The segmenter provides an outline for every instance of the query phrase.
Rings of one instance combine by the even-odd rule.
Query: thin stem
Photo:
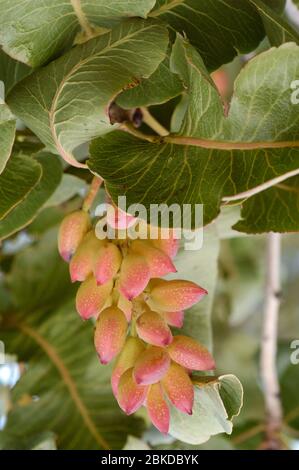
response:
[[[281,182],[293,177],[299,175],[299,168],[291,171],[283,174],[267,181],[255,187],[248,190],[231,196],[227,196],[222,199],[223,202],[229,202],[238,201],[241,199],[246,199],[253,196],[274,186],[278,186],[281,187]]]
[[[82,208],[87,213],[90,209],[98,192],[98,191],[101,186],[103,182],[103,179],[99,177],[95,176],[94,176],[91,183],[88,194],[85,198],[83,203]]]
[[[161,136],[165,136],[169,135],[169,131],[156,120],[151,114],[148,110],[147,108],[143,107],[141,109],[143,116],[143,122],[149,127],[153,130],[159,135]]]
[[[281,447],[281,442],[279,436],[282,426],[283,413],[280,398],[280,390],[277,372],[276,358],[277,352],[277,344],[278,322],[280,303],[280,269],[281,247],[281,235],[276,233],[271,233],[268,235],[267,252],[266,296],[264,307],[261,351],[260,364],[260,368],[267,416],[266,421],[266,432],[267,440],[266,445],[268,449],[276,449]]]

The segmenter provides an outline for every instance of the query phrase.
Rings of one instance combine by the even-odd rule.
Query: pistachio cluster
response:
[[[183,335],[173,336],[170,326],[182,328],[184,318],[184,311],[196,303],[207,294],[206,290],[192,282],[183,280],[166,280],[160,278],[176,270],[173,261],[178,249],[178,241],[173,235],[166,240],[161,236],[156,240],[142,239],[133,240],[120,238],[100,240],[96,236],[88,213],[82,210],[68,215],[63,221],[60,228],[58,245],[60,254],[69,264],[71,280],[81,282],[76,297],[76,308],[83,319],[96,318],[94,342],[101,364],[106,364],[116,358],[111,381],[113,392],[122,410],[127,414],[132,414],[144,405],[153,424],[164,434],[169,431],[170,413],[169,406],[174,406],[182,412],[192,414],[194,394],[191,372],[210,370],[215,367],[213,358],[206,348],[193,339]],[[126,228],[129,219],[119,216],[116,228]]]

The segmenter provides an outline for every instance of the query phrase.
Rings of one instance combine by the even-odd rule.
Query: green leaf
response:
[[[13,59],[11,57],[4,53],[2,49],[0,49],[0,81],[3,81],[5,88],[5,96],[12,89],[14,85],[31,72],[31,69],[24,64]]]
[[[55,450],[57,449],[55,441],[55,437],[53,433],[43,433],[37,437],[32,443],[31,446],[32,450]]]
[[[241,214],[242,220],[235,224],[233,228],[239,231],[249,233],[262,233],[272,231],[281,233],[299,231],[299,176],[287,180],[251,198],[243,204]]]
[[[86,192],[88,187],[85,181],[73,175],[69,174],[63,174],[61,181],[59,185],[56,189],[52,195],[47,201],[43,207],[50,207],[59,205],[67,201],[73,197],[77,195],[83,196]]]
[[[57,227],[62,221],[65,216],[65,213],[63,208],[59,206],[54,206],[52,207],[46,207],[42,208],[33,222],[29,225],[27,230],[30,235],[37,236],[42,235],[46,231],[53,227]]]
[[[95,353],[93,343],[93,325],[89,322],[84,323],[80,320],[71,303],[55,310],[40,322],[37,315],[27,315],[25,320],[16,320],[8,333],[2,328],[1,335],[8,350],[18,351],[19,359],[28,361],[28,368],[13,390],[12,397],[14,405],[8,416],[5,432],[21,440],[23,436],[30,437],[48,430],[56,434],[58,447],[62,449],[81,449],[122,448],[127,434],[138,434],[142,428],[141,421],[133,417],[128,418],[120,410],[111,392],[110,383],[111,368],[101,366]],[[33,397],[39,397],[35,400],[29,399],[22,406],[22,397]],[[15,319],[10,318],[10,324]]]
[[[155,71],[159,64],[165,57],[168,41],[167,30],[156,22],[133,19],[125,22],[110,32],[76,47],[59,59],[53,62],[26,78],[12,90],[8,98],[12,111],[34,132],[51,151],[61,154],[65,160],[76,166],[83,166],[74,159],[71,153],[74,148],[94,137],[112,130],[107,113],[107,106],[122,89],[144,77],[148,77]]]
[[[171,133],[178,133],[180,129],[185,115],[188,108],[189,100],[189,98],[187,94],[182,94],[181,98],[179,102],[175,108],[171,118],[170,129]]]
[[[14,293],[19,296],[18,308],[22,307],[24,290],[28,290],[25,307],[28,308],[29,293],[39,292],[31,304],[33,309],[38,306],[38,310],[16,313],[10,313],[2,317],[1,330],[1,338],[5,343],[7,352],[17,352],[20,360],[27,362],[28,367],[12,392],[13,407],[8,415],[8,422],[2,434],[19,443],[17,448],[21,447],[25,435],[28,440],[46,431],[50,431],[56,435],[58,447],[65,449],[77,449],[122,448],[128,434],[138,435],[142,427],[142,421],[133,417],[127,418],[120,410],[111,392],[110,383],[110,367],[101,366],[94,350],[93,341],[93,325],[90,321],[83,323],[76,312],[72,301],[54,309],[46,288],[51,286],[51,299],[61,300],[61,276],[59,282],[54,279],[57,274],[51,256],[54,252],[54,244],[49,245],[49,235],[36,247],[28,249],[25,255],[20,255],[12,273],[12,286],[17,282]],[[36,303],[36,299],[44,297],[44,304]],[[64,283],[69,282],[68,275],[65,271]],[[51,270],[47,265],[51,261]]]
[[[0,278],[0,311],[1,315],[2,313],[7,311],[11,308],[12,304],[12,301],[10,292],[9,292],[3,278],[3,276],[1,280]]]
[[[250,3],[255,6],[260,14],[263,21],[266,32],[271,45],[278,46],[284,43],[293,41],[299,44],[299,35],[295,29],[283,18],[278,14],[266,5],[263,1],[259,0],[250,0]]]
[[[42,173],[42,167],[37,161],[30,157],[20,154],[14,154],[9,160],[3,172],[0,176],[0,221],[4,217],[21,202],[27,197],[30,192],[40,180]]]
[[[203,233],[203,244],[202,248],[195,250],[187,250],[182,248],[179,252],[176,258],[175,263],[178,273],[176,277],[193,281],[197,283],[208,291],[208,295],[193,307],[185,312],[184,325],[181,331],[185,334],[194,338],[204,344],[211,350],[212,344],[211,314],[218,274],[219,240],[216,231],[215,226],[211,226],[206,228]],[[209,266],[209,269],[203,269],[203,266]]]
[[[42,152],[36,156],[36,161],[42,166],[42,173],[41,178],[34,188],[28,193],[27,197],[12,210],[0,222],[0,239],[6,238],[28,225],[36,216],[38,212],[53,193],[59,184],[62,176],[62,167],[58,158],[48,153]]]
[[[1,383],[3,381],[0,381],[0,418],[1,420],[5,419],[6,416],[9,410],[11,405],[10,400],[10,391],[8,386]],[[3,366],[1,362],[0,369],[1,372]]]
[[[0,449],[3,450],[56,450],[55,435],[50,432],[44,432],[35,436],[28,438],[24,436],[17,437],[13,435],[11,435],[7,432],[1,431],[0,434]]]
[[[15,136],[15,131],[16,125],[15,120],[8,107],[2,102],[2,98],[0,96],[0,175],[4,169],[7,162],[11,153],[12,148]]]
[[[299,377],[298,372],[298,364],[290,364],[288,368],[284,372],[280,378],[281,395],[284,413],[284,420],[288,426],[294,429],[299,430],[299,410],[298,389],[296,392],[296,385],[298,382]],[[296,352],[293,350],[288,351],[290,354]],[[296,356],[298,359],[298,352]],[[298,351],[298,345],[296,350]]]
[[[267,2],[266,2],[268,6],[278,13],[282,13],[284,11],[286,3],[286,0],[267,0]]]
[[[242,387],[236,376],[224,376],[219,378],[221,386],[219,387],[217,378],[213,377],[198,378],[198,381],[204,383],[204,379],[212,381],[208,384],[201,388],[195,387],[195,404],[192,417],[187,416],[171,407],[171,417],[170,434],[174,437],[190,444],[199,444],[205,442],[213,435],[223,432],[231,433],[232,429],[231,419],[238,414],[242,405]],[[211,350],[212,344],[211,312],[215,293],[218,271],[219,241],[215,225],[206,228],[203,234],[203,247],[198,250],[180,250],[176,260],[176,265],[180,278],[192,280],[208,290],[208,295],[199,303],[185,312],[184,327],[180,332],[194,338],[204,344]],[[210,269],[202,269],[208,265]]]
[[[133,436],[128,436],[128,438],[123,450],[130,450],[128,451],[137,450],[150,450],[150,448],[144,441]]]
[[[159,18],[169,24],[172,29],[186,35],[192,45],[194,45],[202,56],[205,63],[208,69],[213,70],[219,68],[222,64],[230,62],[238,53],[247,53],[256,48],[265,35],[262,22],[256,10],[247,0],[240,2],[232,0],[157,0],[155,9],[150,16]]]
[[[233,375],[226,375],[219,378],[220,382],[220,387],[219,392],[227,413],[228,417],[230,421],[235,417],[239,415],[241,408],[243,404],[243,391],[242,386],[238,379]]]
[[[148,208],[153,204],[204,204],[204,224],[212,221],[218,214],[222,199],[236,195],[240,200],[282,182],[290,176],[295,176],[299,171],[298,148],[292,148],[292,141],[298,141],[299,134],[297,106],[291,103],[291,83],[299,74],[299,47],[291,43],[265,52],[252,59],[242,71],[237,79],[228,117],[224,116],[221,101],[200,57],[192,47],[183,38],[178,38],[172,51],[172,68],[182,77],[189,92],[189,103],[178,135],[147,141],[119,132],[97,139],[91,144],[88,165],[91,170],[104,178],[109,192],[115,202],[119,195],[126,195],[128,206],[133,203],[142,203]],[[266,148],[273,143],[285,142],[285,148]],[[215,140],[224,145],[225,149],[215,148]]]
[[[232,206],[222,206],[220,215],[218,217],[215,222],[216,223],[217,231],[218,235],[221,240],[224,240],[239,237],[244,235],[237,231],[232,228],[240,219],[241,213],[241,209],[240,205],[234,205]]]
[[[183,86],[181,81],[178,76],[171,72],[169,66],[169,54],[165,60],[161,63],[157,69],[148,79],[144,80],[136,87],[123,91],[116,100],[118,105],[126,109],[143,106],[147,106],[161,104],[179,95],[183,90]]]
[[[242,386],[238,379],[232,375],[226,375],[218,377],[218,382],[200,387],[195,386],[195,400],[193,410],[193,414],[190,416],[184,414],[172,407],[171,411],[170,434],[181,441],[194,445],[198,445],[204,443],[212,436],[224,432],[231,435],[232,429],[232,421],[233,417],[238,415],[243,403],[243,393]]]
[[[200,445],[193,446],[189,444],[186,444],[180,441],[175,441],[174,443],[168,444],[159,445],[157,448],[160,450],[192,450],[196,451],[205,450],[234,450],[232,443],[228,439],[228,438],[221,435],[217,435],[210,438],[207,442]]]
[[[94,2],[90,0],[71,0],[67,2],[60,0],[53,0],[42,3],[38,0],[16,0],[12,2],[8,0],[2,0],[0,7],[0,43],[3,47],[4,51],[16,59],[35,67],[43,64],[72,45],[74,39],[77,33],[82,29],[87,39],[100,27],[111,27],[115,22],[127,17],[136,16],[146,17],[147,14],[155,4],[155,0],[139,0],[133,3],[126,0],[109,0],[109,4],[106,0],[98,0]]]
[[[96,354],[93,343],[94,326],[92,322],[82,322],[74,307],[74,297],[69,302],[70,284],[67,264],[59,258],[57,250],[57,230],[51,230],[35,245],[26,249],[15,258],[12,270],[9,275],[9,284],[15,303],[15,308],[1,316],[0,329],[0,338],[4,341],[7,353],[17,354],[19,360],[26,363],[26,369],[12,391],[12,406],[8,416],[7,425],[0,435],[0,444],[5,448],[26,448],[43,433],[53,432],[58,449],[79,449],[122,448],[128,435],[138,436],[143,429],[143,421],[135,417],[126,417],[119,408],[112,394],[110,382],[111,367],[101,366]]]
[[[39,309],[52,308],[60,304],[68,298],[74,291],[70,282],[68,272],[68,265],[62,261],[57,248],[57,229],[55,228],[45,233],[45,234],[38,243],[23,250],[15,256],[8,279],[8,284],[15,307],[23,313],[30,313]]]

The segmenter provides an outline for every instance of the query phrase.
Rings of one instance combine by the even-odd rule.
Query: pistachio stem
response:
[[[98,191],[101,186],[103,182],[103,179],[99,177],[95,176],[94,176],[91,183],[89,190],[85,198],[83,203],[82,208],[87,213],[90,209],[98,192]]]

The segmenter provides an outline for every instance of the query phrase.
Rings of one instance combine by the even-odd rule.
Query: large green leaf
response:
[[[44,432],[40,434],[35,435],[28,438],[26,436],[18,437],[20,436],[11,435],[7,432],[1,431],[0,434],[0,449],[3,450],[56,450],[55,435],[49,432]]]
[[[13,391],[14,406],[8,416],[6,432],[18,439],[32,436],[49,429],[56,434],[58,447],[65,449],[80,449],[121,448],[128,433],[135,434],[140,430],[140,421],[134,418],[127,418],[120,410],[111,392],[110,383],[110,369],[100,365],[93,347],[93,327],[91,323],[82,323],[73,307],[72,303],[58,309],[40,323],[34,314],[27,315],[25,320],[10,318],[11,331],[7,332],[3,328],[1,334],[7,349],[18,353],[20,359],[28,361],[28,369]],[[23,395],[39,397],[23,405],[18,403]]]
[[[233,417],[238,415],[243,403],[243,392],[241,384],[235,376],[231,375],[225,375],[218,378],[218,382],[199,387],[195,386],[195,400],[193,409],[193,413],[191,416],[184,414],[172,407],[171,411],[170,434],[182,441],[190,444],[197,445],[205,442],[212,436],[221,433],[231,434],[232,430],[232,421]]]
[[[65,202],[70,199],[76,195],[84,196],[86,194],[88,186],[85,181],[76,176],[69,174],[63,174],[60,184],[52,195],[46,202],[44,207],[51,207],[59,205]]]
[[[116,100],[119,105],[124,108],[132,108],[142,106],[157,105],[165,102],[179,95],[183,90],[183,86],[181,81],[178,76],[171,72],[169,66],[169,54],[165,60],[161,63],[157,69],[148,79],[144,80],[136,87],[123,91]]]
[[[170,444],[166,443],[155,448],[162,450],[187,450],[185,451],[192,450],[196,451],[205,450],[234,450],[233,446],[230,442],[228,438],[221,435],[217,435],[211,437],[208,441],[202,444],[193,446],[189,444],[186,444],[180,441],[176,441]]]
[[[24,64],[13,59],[11,57],[4,53],[2,49],[0,49],[0,81],[4,82],[5,90],[5,96],[15,84],[23,78],[30,73],[31,69]]]
[[[286,0],[267,0],[267,1],[263,3],[265,3],[275,11],[278,13],[282,13],[284,11],[286,3]]]
[[[2,0],[0,7],[0,42],[7,53],[16,59],[36,67],[43,64],[71,45],[77,33],[82,29],[87,38],[93,33],[93,25],[103,27],[109,27],[122,18],[136,16],[146,17],[147,13],[155,5],[155,0],[140,0],[136,1],[120,0],[95,0],[70,0],[66,2],[62,0],[51,0],[51,2],[42,2],[38,0],[16,0],[12,2],[8,0]]]
[[[213,435],[223,432],[231,433],[233,416],[238,415],[242,405],[242,387],[238,379],[234,376],[225,376],[220,379],[220,386],[214,383],[201,388],[195,387],[195,404],[191,418],[171,407],[171,417],[170,434],[178,439],[190,444],[199,444],[205,442]],[[212,344],[211,314],[218,272],[219,241],[215,225],[205,228],[203,235],[203,245],[201,249],[191,250],[181,249],[176,259],[176,267],[179,274],[169,277],[173,278],[177,277],[194,281],[208,290],[208,295],[199,303],[185,312],[184,327],[180,332],[194,338],[204,344],[211,350]],[[182,243],[191,243],[186,240]]]
[[[42,166],[42,174],[38,183],[19,204],[4,217],[0,222],[0,239],[6,238],[28,225],[36,216],[38,212],[53,193],[61,180],[62,174],[62,167],[58,158],[50,154],[42,152],[36,156],[36,161]]]
[[[137,450],[150,450],[150,448],[143,440],[132,436],[128,436],[128,438],[126,444],[123,449],[124,450],[130,450],[128,451]]]
[[[26,123],[36,134],[53,152],[61,154],[69,162],[78,166],[83,166],[74,159],[71,153],[76,146],[112,129],[107,112],[107,106],[122,89],[144,77],[150,76],[165,57],[168,41],[167,30],[153,21],[148,21],[133,19],[125,22],[110,32],[76,47],[64,56],[26,78],[12,90],[8,98],[12,111]]]
[[[190,309],[186,311],[184,320],[183,333],[194,338],[204,344],[211,350],[212,348],[212,338],[211,313],[217,281],[218,273],[219,240],[217,235],[215,226],[210,226],[205,229],[203,233],[203,245],[200,249],[192,250],[188,250],[184,249],[184,243],[191,243],[186,240],[183,241],[183,245],[176,258],[175,263],[178,272],[177,275],[169,277],[190,280],[197,283],[203,287],[208,291],[208,295],[197,304]],[[207,265],[210,269],[204,269]]]
[[[10,277],[10,283],[17,308],[1,317],[0,331],[1,339],[5,342],[6,352],[12,352],[18,355],[19,360],[27,363],[26,371],[12,391],[12,408],[8,415],[8,421],[0,439],[0,443],[10,442],[10,448],[22,448],[42,433],[51,432],[55,434],[57,446],[61,449],[81,449],[122,448],[128,434],[138,435],[142,428],[142,421],[134,417],[127,418],[119,408],[111,392],[110,380],[111,368],[100,365],[93,344],[93,334],[94,328],[92,322],[82,322],[74,307],[74,299],[67,301],[66,286],[70,284],[66,263],[58,259],[56,243],[57,232],[51,231],[34,247],[27,249],[16,258]]]
[[[285,370],[280,379],[282,403],[284,412],[285,421],[287,425],[294,429],[299,430],[299,405],[298,392],[296,386],[298,383],[299,376],[298,373],[298,364],[291,365]],[[294,350],[289,350],[289,354],[294,353]],[[298,361],[298,352],[297,353],[296,357]],[[298,351],[298,345],[296,350]]]
[[[291,83],[299,73],[299,47],[294,44],[288,44],[266,51],[249,62],[237,79],[228,117],[224,116],[221,101],[199,55],[184,39],[178,37],[172,53],[172,68],[182,77],[189,92],[189,102],[178,137],[172,136],[155,140],[150,142],[119,132],[95,140],[90,147],[91,157],[87,164],[93,172],[102,176],[112,197],[116,201],[118,195],[126,195],[128,205],[138,202],[147,206],[157,203],[204,204],[204,222],[208,223],[218,215],[222,198],[239,195],[239,199],[247,196],[247,190],[262,191],[299,172],[298,149],[292,147],[292,141],[299,141],[298,108],[291,103]],[[283,142],[284,148],[273,148]]]
[[[206,65],[210,69],[216,69],[223,64],[231,61],[238,52],[245,53],[255,49],[263,38],[265,33],[262,22],[255,8],[246,0],[157,0],[154,11],[150,15],[158,18],[169,24],[171,28],[181,33],[185,33],[190,41],[197,49],[202,56]]]
[[[34,159],[25,155],[17,154],[10,158],[3,172],[0,176],[0,220],[5,216],[24,199],[40,180],[42,173],[42,166]]]
[[[68,265],[62,262],[57,249],[57,228],[53,228],[45,233],[38,243],[23,250],[15,256],[9,275],[6,282],[13,302],[16,309],[24,314],[28,315],[40,309],[49,310],[62,303],[72,294],[74,294],[74,289],[69,279],[68,270]]]
[[[8,107],[2,102],[2,98],[0,95],[0,175],[4,169],[11,152],[15,136],[15,129],[16,125],[15,120]]]
[[[288,232],[299,231],[299,175],[281,183],[255,196],[251,197],[248,201],[244,203],[241,213],[242,220],[237,223],[233,228],[242,232],[255,233],[262,233],[271,231],[283,233]]]
[[[249,0],[251,4],[255,6],[260,14],[263,21],[268,38],[272,46],[278,46],[284,43],[293,41],[299,44],[299,34],[287,21],[266,5],[263,1],[259,0]]]

